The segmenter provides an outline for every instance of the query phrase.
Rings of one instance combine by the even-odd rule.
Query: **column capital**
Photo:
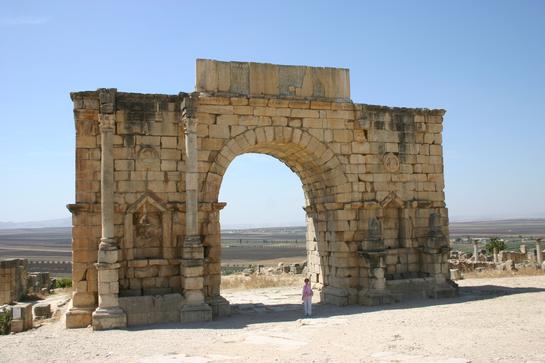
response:
[[[196,94],[185,95],[180,105],[181,117],[183,124],[185,134],[196,133],[197,129],[197,123],[198,121],[196,115],[196,108],[198,97]]]
[[[101,132],[113,132],[115,124],[115,114],[99,114],[99,124]]]
[[[180,105],[180,109],[182,118],[194,118],[196,114],[196,109],[198,97],[198,94],[186,94],[183,98]]]
[[[117,89],[113,88],[102,88],[97,90],[99,96],[100,106],[100,114],[111,114],[115,113],[116,107],[116,99]]]
[[[184,117],[183,119],[182,117],[183,126],[185,135],[194,134],[198,133],[197,132],[197,128],[198,120],[195,118],[190,118]]]

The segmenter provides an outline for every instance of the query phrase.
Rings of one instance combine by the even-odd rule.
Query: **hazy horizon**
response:
[[[71,221],[71,217],[65,217],[67,218],[38,220],[30,221],[0,221],[0,229],[34,228],[69,228],[72,226]],[[251,229],[262,228],[306,228],[305,224],[266,225],[262,224],[246,224],[242,223],[238,224],[225,224],[221,223],[221,230]],[[537,217],[535,218],[515,218],[493,219],[451,220],[450,223],[471,223],[513,221],[533,221],[537,220],[545,222],[545,217]]]

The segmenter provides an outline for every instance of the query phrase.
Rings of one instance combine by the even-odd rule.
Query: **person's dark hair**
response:
[[[308,278],[305,278],[304,281],[306,283],[310,281]]]

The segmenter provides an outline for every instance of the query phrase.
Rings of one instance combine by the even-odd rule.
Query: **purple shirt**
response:
[[[312,297],[313,293],[312,289],[310,285],[311,284],[305,284],[303,290],[303,297],[304,299],[308,299]]]

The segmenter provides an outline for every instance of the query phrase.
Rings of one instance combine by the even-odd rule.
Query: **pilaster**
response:
[[[94,330],[118,328],[127,326],[127,318],[125,312],[120,308],[118,299],[119,287],[120,250],[114,234],[114,176],[113,153],[113,136],[115,128],[115,103],[116,89],[111,89],[99,89],[100,105],[99,123],[101,136],[101,217],[102,235],[99,246],[97,262],[95,265],[98,271],[98,306],[92,315],[92,325]]]
[[[186,234],[183,247],[181,267],[182,283],[185,303],[181,311],[181,322],[188,322],[208,320],[212,320],[212,308],[205,302],[204,285],[204,249],[198,226],[198,173],[197,150],[197,125],[198,121],[195,115],[195,109],[196,95],[189,95],[182,103],[182,114],[185,137],[185,161],[186,165],[185,172],[186,204],[185,222]]]

